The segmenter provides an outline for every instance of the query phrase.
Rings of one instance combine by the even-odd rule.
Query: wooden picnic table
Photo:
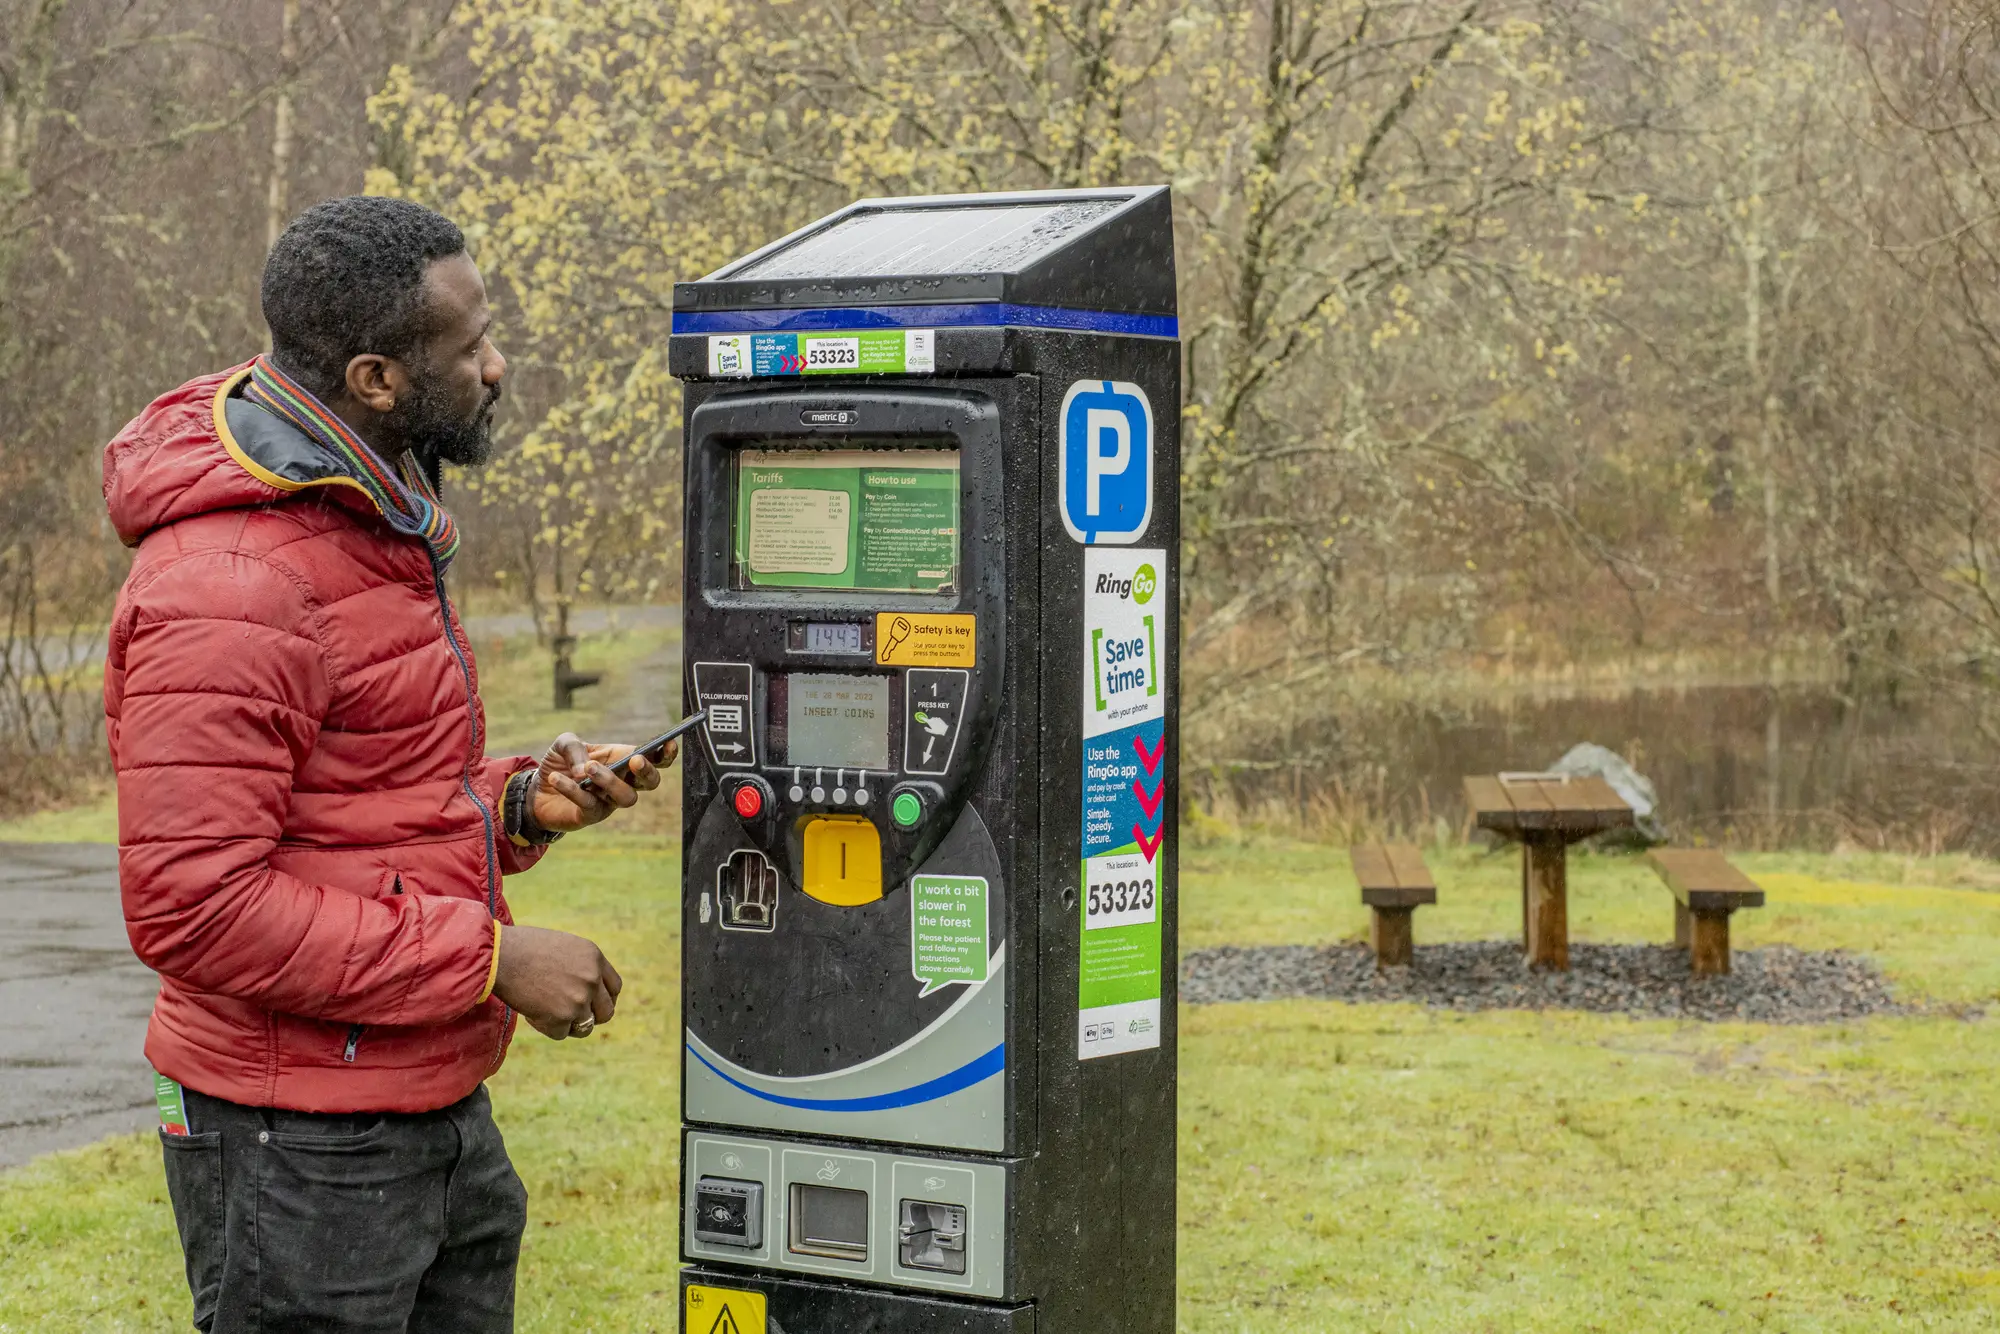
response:
[[[1466,777],[1464,783],[1465,796],[1478,826],[1523,843],[1523,942],[1530,965],[1568,970],[1566,855],[1569,844],[1610,829],[1634,825],[1633,809],[1601,778],[1548,774],[1507,773]]]

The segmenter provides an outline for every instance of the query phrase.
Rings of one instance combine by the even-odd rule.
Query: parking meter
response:
[[[684,766],[682,1328],[693,1334],[989,1334],[1167,1334],[1174,1326],[1179,351],[1169,192],[1157,187],[872,200],[856,203],[676,291],[670,366],[685,383],[685,696],[708,719]]]

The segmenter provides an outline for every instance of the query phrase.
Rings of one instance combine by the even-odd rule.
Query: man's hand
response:
[[[583,1037],[612,1018],[623,979],[592,941],[566,932],[512,924],[500,929],[498,969],[493,993],[546,1036],[558,1041],[571,1036]]]
[[[661,782],[660,768],[672,765],[678,750],[678,742],[670,742],[657,767],[629,745],[587,744],[571,733],[563,733],[553,743],[540,763],[532,813],[535,824],[546,831],[567,833],[600,822],[617,809],[635,806],[639,792],[656,789]],[[628,755],[633,755],[624,780],[614,775],[609,767]],[[591,783],[590,789],[581,786],[586,777]]]

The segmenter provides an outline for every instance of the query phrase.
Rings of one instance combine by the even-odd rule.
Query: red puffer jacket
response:
[[[154,1068],[196,1090],[244,1104],[323,1112],[424,1111],[453,1103],[501,1066],[514,1015],[492,994],[498,922],[509,921],[499,879],[536,858],[504,837],[498,798],[508,775],[533,761],[485,759],[483,716],[469,644],[420,541],[397,535],[307,436],[235,395],[245,369],[200,378],[156,400],[106,448],[103,491],[117,533],[138,551],[113,616],[104,686],[109,743],[117,772],[123,906],[133,949],[163,979],[145,1049]]]

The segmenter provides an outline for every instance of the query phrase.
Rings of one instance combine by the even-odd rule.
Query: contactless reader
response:
[[[686,384],[685,705],[705,717],[684,764],[682,1328],[692,1333],[1168,1334],[1174,1326],[1179,355],[1170,197],[1165,187],[863,200],[676,291],[671,367]]]

